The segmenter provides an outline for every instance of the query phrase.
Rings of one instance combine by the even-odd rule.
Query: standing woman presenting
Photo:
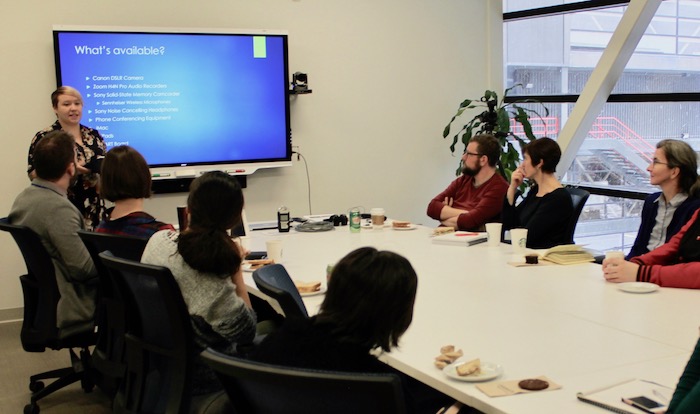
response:
[[[75,89],[69,86],[61,86],[51,94],[51,100],[57,120],[54,124],[38,132],[34,137],[29,148],[27,173],[30,179],[35,178],[33,154],[36,143],[51,131],[62,130],[72,135],[75,140],[78,162],[77,177],[68,190],[68,198],[78,209],[84,218],[87,229],[91,230],[101,221],[104,209],[97,191],[98,180],[101,160],[104,158],[106,150],[104,141],[98,131],[80,124],[83,106],[83,100],[81,94]]]

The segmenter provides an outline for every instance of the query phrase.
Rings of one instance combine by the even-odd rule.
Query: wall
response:
[[[293,143],[308,161],[313,213],[339,213],[355,205],[384,207],[390,216],[430,225],[436,224],[425,216],[425,205],[452,180],[457,159],[451,157],[440,132],[463,98],[479,96],[487,88],[500,87],[501,65],[489,66],[501,58],[500,0],[457,1],[401,0],[356,0],[352,2],[333,0],[212,0],[204,2],[180,1],[101,1],[71,0],[57,3],[35,0],[11,2],[4,0],[0,20],[0,54],[3,64],[0,70],[0,117],[4,149],[0,155],[4,176],[0,184],[0,215],[6,215],[16,194],[29,184],[25,174],[27,148],[34,133],[54,121],[49,96],[55,85],[51,28],[53,24],[112,26],[286,29],[289,33],[290,72],[307,72],[313,93],[292,99]],[[276,208],[285,203],[294,215],[309,214],[305,166],[295,158],[293,167],[258,172],[250,177],[245,191],[248,219],[254,221],[274,219]],[[22,299],[17,276],[26,270],[11,236],[0,233],[0,309],[21,307]],[[176,222],[175,206],[184,204],[184,194],[159,195],[148,201],[147,210],[164,221]],[[220,87],[237,88],[234,82]]]

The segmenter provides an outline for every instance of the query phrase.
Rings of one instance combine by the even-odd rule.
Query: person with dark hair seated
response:
[[[399,340],[411,324],[417,287],[417,275],[408,260],[397,254],[368,247],[364,247],[351,252],[336,264],[331,273],[325,298],[317,315],[308,319],[288,317],[281,328],[267,336],[251,354],[251,359],[267,363],[285,366],[336,371],[378,373],[395,373],[401,378],[409,412],[433,413],[452,402],[450,398],[381,362],[370,351],[378,349],[386,353],[398,346]]]
[[[604,276],[607,281],[616,283],[637,281],[653,283],[663,287],[670,287],[696,289],[700,289],[700,221],[698,217],[699,210],[697,210],[692,217],[681,230],[666,243],[650,252],[627,261],[621,258],[610,258],[603,260],[602,267]]]
[[[108,210],[105,217],[96,228],[96,232],[147,238],[156,232],[162,230],[175,230],[172,225],[157,221],[154,217],[143,211],[144,199],[151,196],[151,175],[146,161],[140,153],[131,147],[127,146],[116,146],[107,153],[102,164],[100,178],[100,192],[102,197],[114,203],[114,207]]]
[[[244,201],[241,187],[235,178],[221,171],[206,172],[192,182],[187,202],[190,218],[188,228],[181,233],[170,230],[158,231],[149,240],[142,257],[143,263],[167,267],[171,271],[179,286],[191,317],[197,354],[208,347],[229,354],[235,354],[237,344],[251,344],[256,334],[256,316],[252,308],[241,270],[242,252],[227,232],[240,223]],[[194,406],[209,406],[227,403],[222,387],[212,370],[197,360],[194,371],[192,394]],[[226,411],[218,406],[206,412]]]
[[[57,322],[60,338],[94,329],[95,300],[97,291],[98,276],[90,254],[76,232],[85,228],[84,217],[68,198],[69,187],[79,173],[75,139],[67,132],[63,131],[54,131],[47,134],[35,145],[33,155],[35,176],[30,186],[17,196],[8,215],[10,224],[27,226],[38,235],[52,260],[56,271],[56,281],[61,295],[57,307]]]
[[[462,175],[456,179],[430,202],[427,208],[427,216],[440,221],[441,226],[452,227],[457,230],[478,231],[483,231],[486,223],[500,221],[500,215],[502,207],[502,200],[508,188],[508,183],[497,171],[497,164],[500,158],[501,148],[499,141],[491,134],[480,134],[471,138],[462,157]]]
[[[650,184],[659,186],[661,191],[648,196],[645,200],[641,215],[641,222],[635,242],[626,258],[630,259],[649,252],[667,242],[678,232],[700,206],[700,179],[697,172],[697,153],[686,143],[679,140],[666,139],[658,142],[656,148],[653,159],[647,169],[650,175]]]
[[[555,175],[556,167],[561,157],[561,151],[557,142],[549,138],[543,137],[530,142],[523,149],[523,163],[512,173],[511,180],[504,202],[502,215],[504,231],[516,228],[528,228],[527,241],[527,248],[548,248],[559,245],[573,243],[567,231],[569,221],[574,212],[571,197]],[[525,179],[533,180],[535,184],[530,188],[526,197],[519,205],[515,205],[519,187]]]

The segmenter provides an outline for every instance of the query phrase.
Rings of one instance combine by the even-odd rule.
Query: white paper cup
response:
[[[605,259],[609,259],[618,258],[623,259],[626,257],[625,256],[624,252],[620,251],[607,251],[605,254]]]
[[[624,252],[620,251],[607,251],[605,254],[605,259],[619,259],[624,260],[625,256]],[[608,266],[617,266],[617,264],[611,264],[609,263],[605,265]]]
[[[501,239],[502,223],[486,223],[485,226],[488,238],[488,246],[499,246]]]
[[[383,228],[385,219],[385,210],[382,208],[372,208],[370,211],[371,220],[372,224],[375,229],[382,228]]]
[[[238,236],[237,241],[244,252],[252,250],[251,249],[251,241],[250,236]]]
[[[283,251],[282,246],[282,240],[266,240],[267,257],[272,260],[276,263],[280,263],[282,260]]]
[[[515,252],[521,253],[525,252],[527,243],[527,237],[528,229],[523,228],[510,229],[511,241],[513,248]]]

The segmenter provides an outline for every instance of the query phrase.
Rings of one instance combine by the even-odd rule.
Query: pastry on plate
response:
[[[294,281],[295,285],[300,293],[311,293],[315,292],[320,291],[321,287],[321,282],[302,282]]]
[[[410,221],[394,220],[392,222],[392,227],[395,228],[410,228],[412,223]]]
[[[456,367],[456,373],[460,376],[476,375],[481,373],[481,363],[479,358],[460,364]]]
[[[273,264],[274,264],[274,260],[270,259],[257,259],[253,260],[248,260],[244,261],[249,265],[251,270],[255,270],[260,268],[266,265]]]

